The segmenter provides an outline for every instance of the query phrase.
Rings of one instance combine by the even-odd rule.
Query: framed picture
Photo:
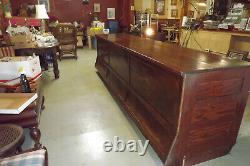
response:
[[[165,13],[165,0],[155,0],[155,13],[160,15],[164,15]]]
[[[115,8],[107,8],[107,19],[115,19],[116,15],[115,17]]]
[[[250,18],[249,18],[246,26],[246,30],[249,31],[250,31]]]
[[[176,17],[174,18],[178,17],[178,9],[172,9],[171,12],[171,17]]]
[[[94,13],[99,13],[100,11],[100,3],[94,3]]]
[[[171,0],[171,4],[172,6],[176,6],[177,4],[177,0]]]
[[[50,12],[50,5],[49,0],[38,0],[39,5],[40,4],[44,4],[47,12]]]

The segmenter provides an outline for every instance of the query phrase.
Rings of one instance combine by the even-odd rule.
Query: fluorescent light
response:
[[[203,2],[199,2],[201,3],[196,3],[198,6],[205,7],[207,6],[207,4]]]

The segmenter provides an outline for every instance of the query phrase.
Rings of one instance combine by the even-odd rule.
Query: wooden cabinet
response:
[[[98,54],[96,63],[96,67],[100,76],[119,103],[123,106],[124,110],[135,122],[146,138],[150,140],[150,143],[166,166],[172,166],[191,165],[222,156],[229,153],[236,140],[247,99],[250,86],[250,63],[236,60],[228,60],[216,55],[200,52],[185,48],[180,48],[174,45],[123,34],[117,34],[106,36],[103,35],[97,36],[98,44]]]

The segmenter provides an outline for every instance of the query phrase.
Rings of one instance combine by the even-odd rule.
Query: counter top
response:
[[[146,60],[150,61],[165,68],[181,75],[186,74],[197,72],[204,72],[209,70],[226,69],[241,67],[250,67],[250,62],[245,62],[238,60],[231,60],[218,55],[213,54],[194,50],[186,48],[181,48],[176,45],[143,38],[138,37],[127,34],[113,34],[111,35],[98,35],[98,38],[101,38],[105,40],[110,41],[120,46],[120,47],[124,47],[128,48],[132,52],[136,52],[135,56],[138,56],[138,54]]]
[[[198,30],[205,31],[217,32],[230,33],[234,34],[249,35],[250,37],[250,31],[235,30],[228,30],[224,29],[226,30],[220,29],[213,30],[207,29],[200,29]]]

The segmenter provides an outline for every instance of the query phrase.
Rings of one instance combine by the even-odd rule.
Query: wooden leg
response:
[[[22,151],[22,146],[19,146],[17,149],[16,154],[18,154],[22,152],[23,150]]]
[[[76,60],[78,59],[77,53],[77,49],[75,49],[74,52]]]
[[[45,108],[44,101],[45,103],[45,97],[43,95],[42,99],[41,110],[44,110]]]
[[[45,166],[48,166],[48,152],[46,148],[44,146],[45,151],[46,149],[45,158]]]
[[[56,79],[60,78],[59,77],[58,61],[57,58],[56,51],[57,50],[53,51],[52,55],[53,61],[53,66],[55,78]]]
[[[59,60],[61,61],[63,54],[63,53],[60,49],[59,54]]]
[[[39,149],[42,147],[42,144],[40,143],[41,133],[39,128],[37,127],[34,127],[30,128],[30,135],[32,139],[33,139],[35,143],[34,148]]]
[[[41,65],[44,70],[48,70],[48,62],[47,64],[45,56],[41,55],[40,57],[39,55],[40,63]]]

